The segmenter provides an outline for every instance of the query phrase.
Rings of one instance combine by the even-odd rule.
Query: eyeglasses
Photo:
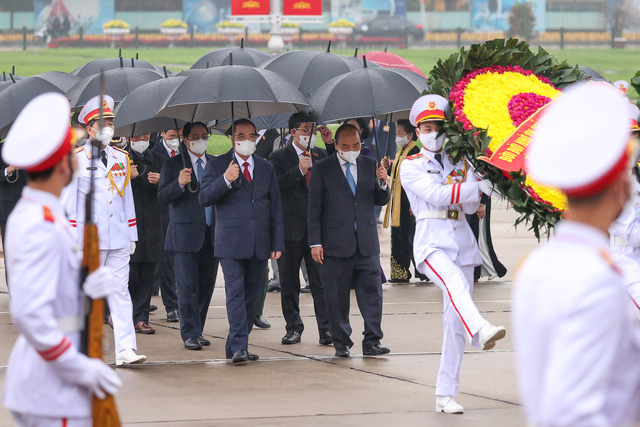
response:
[[[310,133],[316,131],[318,131],[317,130],[316,126],[312,126],[311,128],[307,127],[301,128],[296,128],[296,129],[299,133],[303,132],[306,133]]]
[[[244,135],[246,134],[241,133],[240,134],[234,135],[234,139],[242,141],[248,139],[255,142],[259,137],[259,135],[254,133],[255,134]]]
[[[207,140],[209,139],[209,135],[205,133],[206,134],[196,135],[192,135],[187,138],[188,140],[193,141],[197,141],[202,139]]]

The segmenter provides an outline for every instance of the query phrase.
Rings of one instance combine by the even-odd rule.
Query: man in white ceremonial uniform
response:
[[[640,171],[638,163],[631,168],[631,201],[622,213],[612,224],[609,229],[611,247],[610,251],[614,256],[618,265],[624,272],[627,284],[628,291],[633,303],[637,309],[636,314],[640,317]],[[636,139],[640,134],[640,129],[638,122],[640,111],[636,105],[628,104],[628,109],[632,134]]]
[[[64,205],[71,224],[77,231],[77,239],[81,244],[84,236],[85,197],[90,189],[92,166],[94,169],[94,220],[98,226],[100,257],[101,263],[113,272],[117,278],[117,290],[108,299],[110,314],[112,321],[115,341],[116,365],[143,363],[147,356],[136,354],[136,338],[132,319],[133,307],[128,288],[129,266],[130,256],[135,250],[135,243],[138,239],[135,209],[130,182],[132,172],[127,152],[109,145],[114,132],[113,121],[113,99],[105,94],[103,106],[104,127],[97,129],[100,109],[99,97],[92,98],[83,108],[79,115],[79,120],[86,124],[86,129],[90,136],[99,139],[102,145],[99,157],[91,161],[91,151],[89,147],[78,148],[75,153],[78,164],[79,178],[66,188],[63,197]]]
[[[629,199],[629,168],[636,159],[632,152],[625,97],[607,85],[585,85],[565,93],[550,105],[539,123],[535,135],[528,148],[525,170],[535,182],[561,189],[567,196],[568,202],[564,220],[555,226],[553,240],[533,252],[523,262],[515,277],[512,314],[521,398],[528,423],[533,426],[625,426],[640,421],[640,346],[638,326],[630,303],[623,273],[609,252],[608,228],[623,210]]]
[[[441,361],[436,387],[436,411],[448,413],[462,413],[464,408],[455,401],[459,385],[459,376],[466,337],[474,347],[488,350],[494,347],[496,341],[506,336],[504,327],[491,325],[479,312],[472,299],[474,268],[482,262],[477,243],[464,215],[475,213],[480,205],[480,193],[492,194],[491,184],[487,181],[478,181],[464,159],[454,164],[448,155],[442,150],[445,135],[439,132],[449,110],[448,100],[438,95],[426,95],[414,102],[409,118],[423,146],[419,154],[407,157],[401,170],[401,181],[410,203],[412,212],[416,219],[416,228],[414,240],[414,254],[418,270],[429,277],[443,292],[443,341]]]
[[[76,243],[75,234],[67,220],[59,198],[63,188],[71,181],[76,164],[70,149],[75,142],[73,131],[69,126],[69,102],[62,94],[48,93],[36,97],[23,109],[13,125],[5,141],[2,155],[5,162],[26,171],[30,179],[8,221],[10,225],[6,240],[7,250],[6,264],[10,266],[9,275],[12,319],[20,334],[12,351],[5,379],[3,403],[11,411],[17,426],[25,427],[72,426],[91,426],[91,397],[104,398],[105,393],[114,394],[121,383],[116,373],[99,359],[91,359],[79,352],[80,332],[84,313],[83,296],[79,284],[82,253]],[[113,290],[113,274],[104,268],[99,268],[88,277],[83,286],[84,292],[92,298],[102,298]]]

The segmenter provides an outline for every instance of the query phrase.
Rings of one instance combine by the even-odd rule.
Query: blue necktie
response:
[[[350,170],[351,164],[352,163],[347,162],[346,164],[345,162],[346,170],[346,178],[354,196],[355,196],[356,192],[356,184],[353,176]],[[357,221],[354,221],[354,229],[357,230]]]
[[[213,221],[213,208],[212,206],[208,206],[206,207],[205,208],[205,215],[206,225],[210,227],[212,225]],[[203,171],[203,165],[202,167],[203,162],[201,158],[197,160],[196,164],[197,178],[200,183],[202,182],[202,178],[204,170]]]

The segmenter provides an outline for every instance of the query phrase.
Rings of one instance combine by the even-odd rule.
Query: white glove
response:
[[[114,273],[106,267],[102,266],[96,270],[89,274],[83,285],[84,293],[92,299],[99,299],[104,298],[112,294],[115,290],[116,284],[118,280]]]
[[[136,242],[132,241],[131,243],[130,241],[129,251],[129,255],[133,255],[135,253],[136,249]]]
[[[478,186],[480,191],[488,196],[496,195],[500,194],[494,189],[493,185],[490,180],[484,179],[478,182]]]
[[[65,382],[81,386],[86,388],[99,399],[104,399],[107,394],[113,395],[122,384],[115,371],[105,364],[102,360],[90,358],[82,354],[77,352],[74,348],[70,348],[57,359],[51,362],[55,367],[56,371]]]

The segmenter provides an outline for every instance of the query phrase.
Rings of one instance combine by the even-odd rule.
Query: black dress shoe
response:
[[[286,333],[286,335],[282,338],[281,343],[285,345],[295,344],[300,342],[301,340],[301,335],[299,332],[295,331],[291,331]]]
[[[237,364],[247,362],[249,359],[249,355],[247,351],[243,349],[242,349],[235,352],[232,357],[232,363]]]
[[[269,322],[262,316],[256,316],[255,320],[254,321],[254,325],[259,328],[263,329],[267,329],[271,328],[271,326]]]
[[[324,345],[332,345],[333,343],[332,336],[330,331],[325,331],[320,334],[319,343],[319,344]]]
[[[150,305],[149,308],[149,312],[153,312],[157,310],[159,308],[155,305]]]
[[[349,348],[345,347],[336,347],[335,350],[335,356],[338,357],[346,358],[350,357],[350,353]]]
[[[311,286],[307,285],[306,286],[302,288],[300,292],[303,293],[310,293],[311,291],[310,287]]]
[[[201,334],[197,339],[201,346],[210,346],[211,344],[211,342],[207,339],[205,339]]]
[[[180,318],[179,315],[178,310],[171,310],[167,312],[167,322],[179,322]]]
[[[255,361],[259,360],[259,356],[255,354],[251,353],[247,351],[248,356],[248,360],[251,361]]]
[[[390,353],[390,349],[382,346],[378,344],[379,345],[374,345],[367,348],[363,350],[363,355],[370,356],[375,356],[382,355]]]
[[[191,350],[200,350],[202,349],[202,345],[200,343],[198,339],[198,337],[192,337],[184,341],[184,345],[186,349]]]

